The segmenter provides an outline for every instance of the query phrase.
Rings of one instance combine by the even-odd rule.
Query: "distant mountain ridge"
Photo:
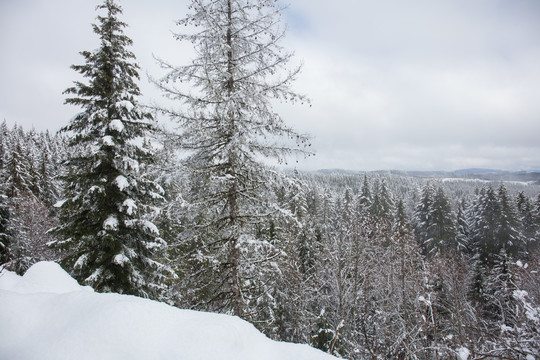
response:
[[[520,171],[514,171],[478,168],[471,168],[467,169],[462,169],[451,171],[415,171],[393,170],[359,171],[340,169],[322,169],[309,172],[320,174],[342,174],[346,175],[365,174],[390,174],[408,176],[427,178],[456,178],[477,179],[489,181],[509,181],[532,182],[540,184],[540,170]]]

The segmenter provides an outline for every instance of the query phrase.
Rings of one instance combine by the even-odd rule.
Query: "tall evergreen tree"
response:
[[[58,178],[60,174],[54,172],[54,160],[52,157],[50,146],[52,145],[52,141],[47,132],[46,134],[41,137],[37,148],[40,152],[37,156],[37,168],[39,195],[40,199],[47,207],[51,207],[58,199],[60,192],[60,187],[58,183]]]
[[[501,184],[498,190],[498,195],[500,207],[500,211],[498,228],[496,230],[496,241],[500,247],[505,249],[509,255],[515,256],[519,250],[524,249],[524,245],[523,238],[518,231],[517,214],[512,200],[508,195],[506,187],[502,184]]]
[[[8,262],[11,258],[10,250],[11,244],[11,236],[9,227],[10,225],[10,212],[7,201],[7,197],[4,193],[5,191],[4,186],[0,186],[0,266]]]
[[[371,204],[371,194],[370,187],[368,181],[367,176],[365,173],[361,189],[360,199],[359,200],[359,204],[363,207],[368,208]]]
[[[485,301],[483,305],[486,318],[496,320],[501,322],[507,326],[511,326],[514,319],[511,318],[511,314],[516,306],[511,303],[515,300],[512,295],[513,291],[516,290],[516,286],[513,271],[512,272],[513,263],[509,257],[504,247],[494,258],[494,264],[486,278],[485,292],[484,293]]]
[[[465,253],[469,248],[470,227],[467,218],[467,205],[465,199],[461,199],[459,203],[457,208],[456,219],[456,243],[459,250]]]
[[[3,181],[4,179],[4,172],[6,161],[7,152],[9,137],[9,132],[6,121],[4,120],[0,125],[0,177]]]
[[[538,248],[540,245],[540,194],[538,194],[534,204],[533,211],[533,218],[535,226],[536,229],[535,234],[533,245],[534,248]]]
[[[398,300],[396,304],[397,311],[392,319],[397,329],[396,333],[400,333],[400,343],[394,345],[393,353],[399,356],[405,357],[420,351],[422,334],[418,329],[423,325],[419,315],[421,306],[417,299],[425,293],[425,284],[423,284],[423,263],[420,249],[414,238],[414,232],[406,214],[402,199],[398,199],[392,233],[393,247],[389,261],[393,263],[390,267],[394,284],[391,289]]]
[[[533,213],[533,206],[529,198],[528,198],[523,191],[518,194],[517,199],[517,211],[520,234],[523,240],[525,248],[526,253],[528,253],[534,249],[535,241],[536,230],[535,221]]]
[[[389,191],[385,180],[384,179],[380,181],[379,180],[375,181],[373,192],[373,196],[370,208],[372,214],[380,223],[385,225],[390,226],[393,220],[394,204],[391,193]]]
[[[500,221],[500,204],[495,190],[489,185],[487,189],[483,189],[480,193],[471,215],[474,217],[471,220],[472,228],[471,233],[474,251],[479,257],[479,261],[484,264],[488,263],[491,264],[494,256],[498,254],[501,248],[500,244],[496,241],[497,237],[497,231]]]
[[[414,210],[413,219],[416,237],[419,244],[424,250],[426,252],[427,244],[432,241],[434,235],[432,232],[433,228],[432,210],[435,193],[432,183],[428,183],[422,188],[419,201],[416,205]]]
[[[142,137],[153,129],[152,116],[141,110],[137,100],[140,92],[136,82],[139,78],[135,55],[126,48],[133,43],[123,30],[126,25],[117,18],[123,9],[113,0],[105,0],[96,10],[105,10],[105,16],[97,16],[98,24],[92,27],[100,39],[100,47],[93,52],[85,51],[81,52],[86,64],[71,66],[87,79],[87,83],[77,82],[65,92],[73,97],[67,98],[66,103],[82,107],[82,111],[63,130],[72,133],[69,143],[71,153],[67,161],[68,173],[65,177],[66,187],[63,201],[60,206],[61,225],[54,230],[62,238],[54,244],[65,250],[63,264],[79,281],[92,286],[99,291],[110,291],[152,297],[156,288],[155,278],[163,267],[152,258],[163,245],[157,227],[145,217],[151,212],[154,201],[161,199],[160,188],[144,176],[145,165],[153,161],[152,153],[142,146]]]
[[[14,144],[8,157],[6,168],[6,194],[10,199],[14,199],[23,196],[32,194],[32,177],[29,168],[29,164],[24,152],[21,138],[17,137],[14,141]]]
[[[290,139],[307,146],[307,138],[286,125],[283,120],[272,108],[272,99],[298,102],[306,99],[290,89],[300,67],[289,67],[293,54],[284,51],[280,44],[284,36],[280,15],[280,5],[274,0],[251,1],[247,0],[192,0],[190,6],[190,13],[177,23],[182,26],[188,25],[195,29],[193,33],[177,35],[177,39],[194,43],[197,55],[190,65],[176,67],[162,62],[163,67],[171,71],[158,84],[167,95],[186,105],[183,112],[164,109],[180,126],[179,147],[190,152],[183,162],[191,172],[192,191],[190,198],[198,224],[186,229],[184,239],[196,245],[192,258],[194,268],[214,269],[216,277],[209,280],[203,273],[199,283],[214,290],[204,292],[212,295],[204,301],[212,303],[211,309],[231,312],[248,318],[247,299],[262,291],[258,275],[250,273],[249,262],[265,263],[261,260],[243,258],[245,248],[255,244],[256,225],[268,217],[272,207],[264,197],[265,187],[272,177],[261,161],[261,157],[285,161],[285,156],[300,152],[301,147],[289,143]],[[289,138],[280,144],[275,141]]]
[[[431,221],[429,233],[433,234],[430,243],[428,244],[428,251],[431,253],[435,253],[442,252],[446,249],[451,248],[457,248],[456,237],[456,230],[453,213],[451,208],[450,201],[441,187],[438,187],[435,194],[430,212]]]

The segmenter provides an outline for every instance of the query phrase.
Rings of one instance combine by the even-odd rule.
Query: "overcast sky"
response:
[[[299,162],[300,169],[340,168],[354,170],[452,170],[475,167],[515,170],[540,170],[540,0],[291,0],[286,15],[289,30],[285,45],[305,65],[294,89],[311,97],[312,107],[279,105],[278,109],[288,123],[300,131],[311,133],[316,156]],[[79,109],[63,104],[65,97],[62,93],[78,76],[69,66],[84,62],[79,52],[96,48],[99,41],[89,25],[95,21],[97,0],[0,0],[0,121],[4,119],[11,125],[16,122],[24,127],[55,131],[66,124]],[[122,19],[130,25],[126,32],[134,41],[133,50],[143,70],[140,85],[146,101],[159,101],[160,94],[148,81],[146,73],[157,78],[162,74],[153,59],[152,53],[175,65],[189,63],[189,49],[172,38],[171,31],[175,31],[174,20],[182,18],[187,10],[187,0],[123,0],[124,15]]]

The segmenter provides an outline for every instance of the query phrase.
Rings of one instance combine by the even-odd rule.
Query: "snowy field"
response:
[[[335,358],[308,346],[276,342],[268,339],[250,324],[232,316],[182,310],[157,302],[132,296],[96,293],[88,287],[82,287],[56,264],[51,261],[34,264],[23,277],[7,271],[0,272],[0,359],[34,360],[109,360],[135,360],[139,359],[180,360],[328,360]]]

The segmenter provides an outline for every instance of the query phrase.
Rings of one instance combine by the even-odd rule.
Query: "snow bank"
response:
[[[155,359],[172,360],[329,360],[334,358],[306,345],[274,342],[268,339],[247,322],[231,316],[182,310],[160,303],[132,296],[94,293],[90,288],[80,286],[55,263],[43,262],[35,265],[22,277],[7,271],[0,273],[0,359],[38,360],[139,360]]]

